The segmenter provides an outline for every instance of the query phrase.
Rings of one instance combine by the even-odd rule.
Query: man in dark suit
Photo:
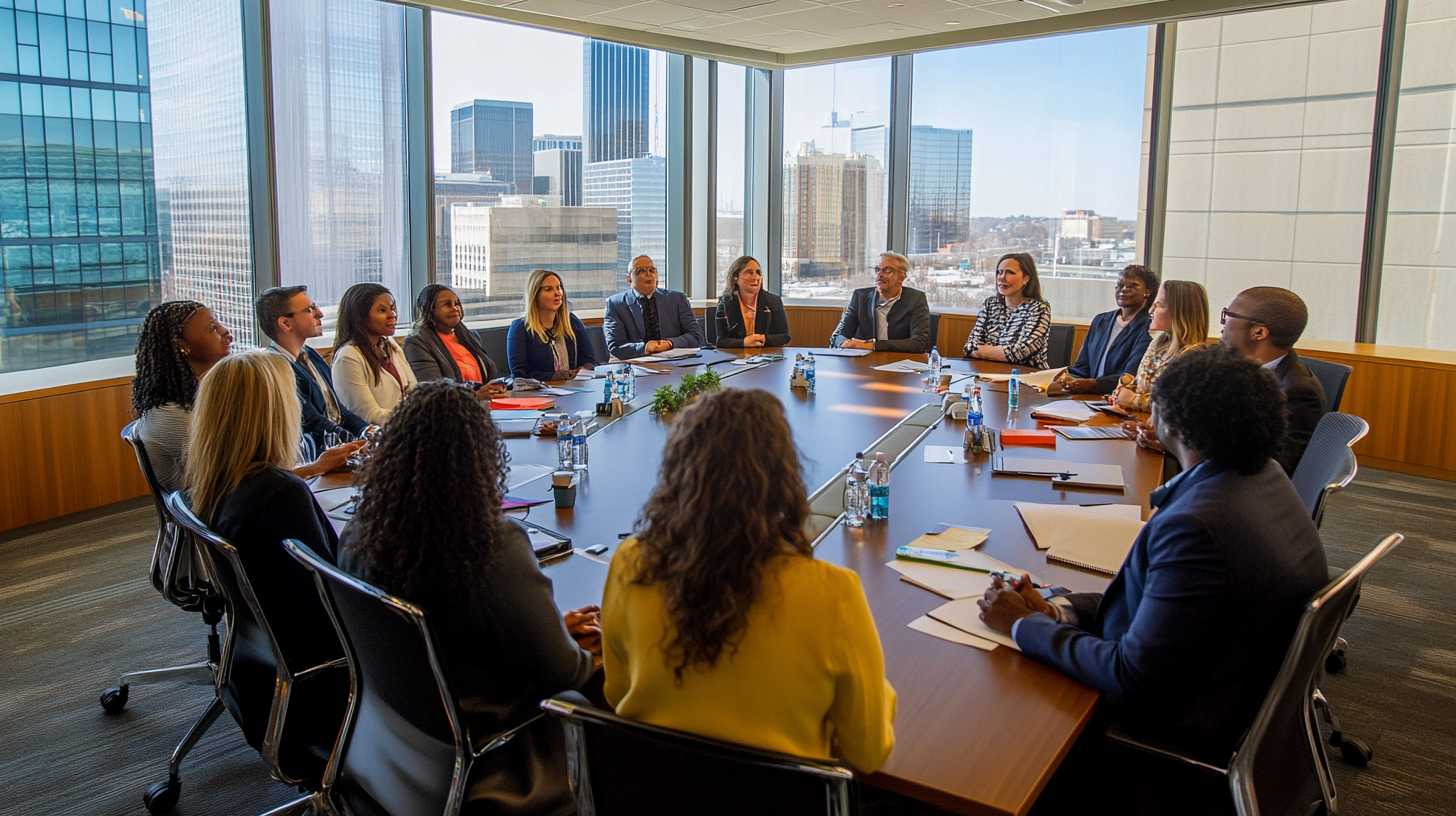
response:
[[[1123,374],[1135,375],[1150,343],[1150,311],[1159,289],[1159,279],[1149,268],[1139,265],[1128,265],[1113,290],[1119,309],[1097,315],[1092,321],[1076,360],[1061,377],[1061,382],[1069,393],[1110,394],[1116,389]]]
[[[1222,313],[1222,342],[1273,372],[1285,397],[1288,431],[1278,458],[1286,473],[1292,476],[1301,459],[1319,421],[1328,410],[1327,396],[1321,384],[1293,349],[1308,322],[1308,309],[1300,297],[1287,289],[1265,286],[1243,290]]]
[[[369,422],[353,413],[339,402],[332,385],[330,370],[320,354],[305,344],[308,338],[320,336],[323,332],[323,316],[321,308],[309,297],[305,286],[272,287],[261,293],[254,303],[257,320],[265,334],[273,341],[272,349],[289,359],[294,371],[297,391],[301,403],[303,432],[312,438],[321,451],[324,447],[324,433],[359,435],[370,426]]]
[[[831,346],[896,352],[927,353],[934,342],[930,334],[930,312],[924,292],[903,285],[909,270],[909,260],[899,253],[887,252],[881,255],[875,271],[876,285],[854,290],[831,340]]]
[[[607,299],[604,323],[604,334],[609,353],[616,359],[624,360],[680,348],[702,348],[705,344],[704,335],[687,299],[683,293],[657,287],[658,271],[650,256],[641,255],[633,259],[629,275],[630,288]]]
[[[980,603],[986,624],[1012,636],[1023,653],[1089,684],[1104,694],[1112,715],[1137,735],[1175,745],[1196,757],[1225,762],[1254,717],[1284,659],[1303,607],[1328,579],[1322,540],[1296,492],[1274,458],[1284,431],[1278,387],[1271,374],[1229,348],[1215,345],[1191,352],[1167,364],[1154,391],[1151,420],[1164,446],[1180,460],[1184,470],[1151,496],[1156,508],[1105,594],[1070,594],[1044,601],[1025,578],[1004,584],[997,578]],[[1169,763],[1139,769],[1128,783],[1141,789],[1145,813],[1233,813],[1226,780],[1186,778]],[[1248,423],[1248,416],[1272,416],[1269,422]],[[1115,761],[1099,772],[1118,775]],[[1102,741],[1090,727],[1085,739]]]

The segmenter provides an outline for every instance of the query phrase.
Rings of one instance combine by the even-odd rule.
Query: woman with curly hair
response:
[[[441,659],[473,738],[512,729],[538,713],[539,700],[584,685],[593,673],[592,651],[601,647],[595,606],[559,615],[553,599],[552,582],[540,570],[524,528],[500,513],[509,459],[487,409],[469,390],[447,382],[428,380],[409,392],[380,432],[374,452],[362,473],[361,503],[340,541],[340,568],[426,609],[440,643]],[[559,725],[544,718],[474,765],[464,813],[517,814],[574,814],[568,780],[563,733]]]
[[[397,322],[396,302],[388,289],[377,283],[362,283],[350,286],[339,303],[331,369],[333,382],[338,399],[349,410],[377,426],[385,421],[406,392],[416,384],[416,378],[400,346],[393,339]]]
[[[132,398],[133,410],[140,421],[137,430],[145,446],[155,475],[164,493],[180,488],[194,401],[200,381],[215,364],[229,354],[233,337],[209,308],[196,301],[169,301],[155,306],[146,315],[138,335]]]
[[[764,391],[728,389],[704,394],[677,416],[665,449],[658,484],[638,522],[638,535],[624,542],[611,561],[603,603],[605,695],[618,714],[662,726],[778,752],[827,760],[836,744],[840,758],[859,771],[874,771],[892,750],[896,694],[884,677],[883,652],[859,579],[852,571],[815,560],[803,527],[809,508],[796,448],[780,401]]]

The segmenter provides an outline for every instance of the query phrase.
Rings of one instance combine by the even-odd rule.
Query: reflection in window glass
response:
[[[861,61],[794,69],[785,71],[782,266],[783,293],[786,297],[847,299],[852,289],[873,284],[871,269],[885,247],[888,218],[887,170],[891,64],[888,57]]]
[[[745,145],[746,67],[718,62],[717,115],[716,222],[716,267],[717,283],[713,292],[722,291],[728,268],[744,251]]]
[[[1139,27],[917,54],[914,59],[907,246],[912,263],[911,285],[925,289],[933,306],[976,310],[993,291],[996,260],[1005,253],[1026,252],[1036,258],[1044,295],[1058,317],[1088,317],[1115,307],[1111,288],[1121,269],[1137,257],[1140,156],[1148,30]]]
[[[1449,317],[1456,308],[1456,49],[1456,8],[1441,0],[1413,0],[1409,5],[1395,141],[1377,339],[1382,344],[1456,350],[1456,324]]]
[[[606,298],[626,288],[626,270],[635,255],[651,255],[662,275],[668,275],[666,252],[666,53],[473,18],[435,13],[432,28],[436,243],[436,280],[452,286],[465,302],[469,321],[512,319],[522,315],[525,282],[532,269],[547,268],[560,273],[574,311],[602,310]]]
[[[404,70],[404,8],[375,0],[293,0],[271,6],[274,121],[280,281],[283,285],[306,284],[313,299],[326,308],[326,334],[332,331],[335,305],[349,286],[361,282],[378,282],[389,288],[399,302],[409,302],[407,183]]]
[[[1263,285],[1285,287],[1302,296],[1311,314],[1304,338],[1353,341],[1383,12],[1383,0],[1345,0],[1311,6],[1263,11],[1179,23],[1174,84],[1163,277],[1198,281],[1207,287],[1213,319],[1242,289]]]

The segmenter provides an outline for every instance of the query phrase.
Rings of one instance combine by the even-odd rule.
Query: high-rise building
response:
[[[1059,228],[1059,237],[1065,239],[1072,239],[1086,241],[1094,241],[1102,238],[1102,220],[1094,210],[1064,210],[1061,216]]]
[[[556,149],[575,150],[583,150],[583,138],[579,135],[540,134],[534,137],[532,144],[532,151],[537,152]]]
[[[436,282],[450,284],[451,256],[451,214],[453,206],[459,204],[498,204],[502,197],[512,194],[514,187],[513,183],[495,180],[488,174],[453,174],[437,173],[435,177],[434,194],[436,213]]]
[[[830,153],[805,142],[784,168],[784,200],[783,252],[785,260],[798,278],[842,278],[871,266],[885,247],[884,223],[877,214],[883,211],[880,203],[885,194],[883,166],[872,155],[857,153],[849,155]]]
[[[649,104],[650,53],[647,49],[587,38],[584,43],[583,90],[584,162],[589,163],[636,159],[649,153],[650,110]]]
[[[644,254],[653,257],[662,279],[667,275],[666,240],[666,159],[656,156],[586,164],[584,171],[583,207],[608,207],[616,209],[618,242],[617,267],[623,280],[632,258]]]
[[[582,206],[582,151],[578,149],[558,149],[538,150],[534,155],[535,184],[532,193],[539,195],[555,195],[560,197],[564,206]]]
[[[106,3],[46,3],[38,13],[0,12],[0,59],[0,187],[0,278],[0,371],[21,370],[129,354],[141,320],[160,293],[160,254],[152,160],[152,126],[146,23],[131,1]]]
[[[912,125],[911,131],[907,245],[909,254],[926,254],[938,252],[947,245],[965,243],[970,236],[970,216],[972,131]]]
[[[479,99],[454,106],[451,112],[451,173],[488,173],[496,179],[514,183],[518,193],[530,195],[532,188],[532,162],[534,123],[533,103]]]

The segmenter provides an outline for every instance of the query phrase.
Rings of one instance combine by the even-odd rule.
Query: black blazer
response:
[[[403,346],[404,354],[419,382],[448,379],[458,382],[463,380],[459,366],[439,335],[434,329],[426,327],[405,339]],[[475,356],[487,383],[498,377],[498,366],[483,349],[476,334],[462,324],[456,328],[456,338]]]
[[[1279,460],[1286,473],[1292,476],[1300,461],[1318,423],[1328,410],[1328,401],[1321,383],[1309,370],[1297,353],[1291,349],[1275,368],[1274,373],[1286,398],[1288,428]]]
[[[323,442],[323,435],[328,432],[338,433],[342,430],[346,430],[356,436],[370,425],[368,421],[350,411],[334,393],[334,400],[341,414],[341,421],[337,425],[328,419],[326,398],[317,382],[297,360],[291,360],[295,376],[296,387],[301,403],[303,432],[311,437],[321,449]],[[308,355],[314,367],[333,393],[331,370],[317,351],[305,346],[304,354]]]
[[[755,320],[755,332],[765,336],[764,347],[781,347],[789,345],[792,340],[782,299],[777,295],[761,290],[759,294]],[[716,346],[723,348],[741,348],[747,332],[738,295],[724,295],[719,298],[715,319],[717,335]]]
[[[1144,309],[1125,326],[1107,350],[1105,375],[1097,378],[1093,393],[1111,394],[1116,388],[1123,373],[1135,375],[1150,343],[1150,309]],[[1101,356],[1120,310],[1115,310],[1094,316],[1077,358],[1067,371],[1074,377],[1084,379],[1093,377],[1096,364]]]
[[[854,290],[831,340],[832,347],[841,347],[844,339],[875,340],[875,351],[925,353],[930,350],[933,340],[930,336],[930,313],[925,292],[904,286],[901,295],[888,312],[888,340],[876,340],[875,306],[877,294],[877,287],[871,286]]]

